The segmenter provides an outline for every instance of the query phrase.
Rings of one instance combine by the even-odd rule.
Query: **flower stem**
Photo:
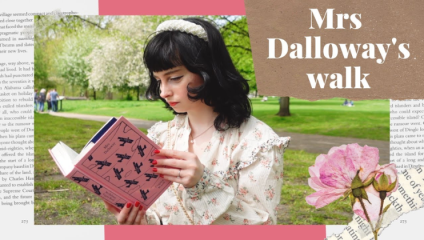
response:
[[[379,216],[383,215],[382,214],[383,208],[383,204],[385,199],[387,195],[387,192],[385,191],[380,191],[379,193],[381,201]]]
[[[377,240],[378,235],[377,234],[377,230],[376,232],[372,224],[367,211],[363,201],[362,198],[358,198],[361,205],[363,209],[368,222],[374,235],[374,239]]]
[[[368,222],[371,223],[371,220],[370,219],[367,211],[363,201],[362,198],[359,198],[360,203],[363,209]]]
[[[383,215],[382,214],[383,209],[384,199],[381,199],[381,203],[380,207],[379,216]]]
[[[380,208],[379,215],[376,225],[376,230],[378,231],[381,227],[382,220],[383,216],[383,209],[384,201],[387,195],[387,192],[383,191],[380,191],[380,201],[381,199]]]

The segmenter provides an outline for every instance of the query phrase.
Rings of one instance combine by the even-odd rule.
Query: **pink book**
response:
[[[144,209],[149,208],[173,182],[171,182],[160,177],[152,171],[153,166],[152,161],[156,158],[160,158],[154,156],[154,149],[161,149],[143,133],[126,119],[123,116],[118,119],[113,118],[102,127],[99,131],[87,144],[79,154],[61,142],[49,151],[64,176],[77,183],[100,197],[111,204],[121,209],[128,202],[135,204],[136,200],[140,202]]]

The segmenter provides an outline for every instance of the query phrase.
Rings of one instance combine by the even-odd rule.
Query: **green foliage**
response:
[[[96,35],[90,30],[80,29],[82,30],[72,36],[67,37],[64,42],[62,51],[56,59],[57,63],[57,68],[60,76],[65,79],[65,81],[71,85],[81,86],[83,89],[87,89],[89,85],[88,82],[88,73],[90,72],[91,68],[86,58],[91,52],[97,44],[97,40]]]
[[[41,44],[35,44],[34,51],[34,74],[35,88],[39,88],[44,87],[51,88],[52,83],[50,83],[48,79],[49,73],[49,64],[48,57],[40,45]]]
[[[116,91],[138,93],[139,88],[142,92],[148,81],[148,77],[142,61],[142,54],[146,40],[152,34],[159,23],[169,19],[182,18],[182,16],[67,16],[59,15],[35,16],[35,23],[36,27],[35,36],[35,85],[41,88],[62,88],[72,88],[71,92],[79,91],[78,96],[92,89],[99,91]],[[246,18],[237,16],[218,16],[207,19],[217,22],[234,63],[242,75],[247,79],[252,90],[256,90],[256,84],[250,47]]]
[[[250,91],[257,91],[255,74],[253,65],[253,61],[249,35],[247,21],[245,16],[241,17],[229,16],[221,16],[215,21],[220,22],[224,22],[224,25],[219,29],[222,35],[234,64],[235,64],[236,68],[242,75],[245,79],[249,80]]]
[[[103,16],[73,16],[69,15],[63,16],[59,14],[57,15],[35,16],[34,20],[35,24],[34,42],[34,74],[35,86],[41,88],[52,88],[61,84],[59,80],[62,76],[71,86],[77,85],[82,87],[84,91],[87,87],[87,80],[84,73],[87,69],[85,62],[83,58],[86,56],[87,48],[92,42],[91,36],[100,35],[99,29],[103,29],[107,27],[109,19]],[[87,35],[88,32],[92,35],[84,39],[83,34]]]

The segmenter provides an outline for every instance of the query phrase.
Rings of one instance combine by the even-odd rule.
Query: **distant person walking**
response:
[[[37,99],[38,99],[39,107],[38,111],[41,112],[45,111],[44,110],[44,106],[46,98],[45,92],[47,91],[45,89],[41,89]]]
[[[50,112],[52,110],[51,95],[50,95],[52,91],[53,90],[49,90],[46,97],[47,104],[48,108],[48,112]]]
[[[58,92],[57,94],[56,89],[53,89],[50,93],[50,95],[52,107],[53,112],[57,112],[58,110]]]
[[[37,111],[38,109],[38,90],[36,89],[34,89],[34,111]]]

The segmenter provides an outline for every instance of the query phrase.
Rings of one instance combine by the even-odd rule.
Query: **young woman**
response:
[[[107,209],[115,214],[119,224],[276,224],[276,207],[280,200],[283,165],[282,155],[284,148],[288,146],[289,138],[278,137],[271,128],[251,115],[250,101],[247,96],[249,89],[247,82],[235,69],[220,33],[211,23],[202,20],[190,18],[189,19],[164,21],[158,28],[156,35],[150,39],[145,49],[144,56],[145,63],[150,72],[150,83],[146,95],[163,101],[166,107],[176,115],[174,119],[168,122],[159,122],[150,129],[148,136],[163,148],[156,152],[157,156],[164,156],[165,159],[156,159],[154,169],[160,176],[175,183],[145,212],[137,201],[134,205],[129,203],[120,211],[106,203]]]

